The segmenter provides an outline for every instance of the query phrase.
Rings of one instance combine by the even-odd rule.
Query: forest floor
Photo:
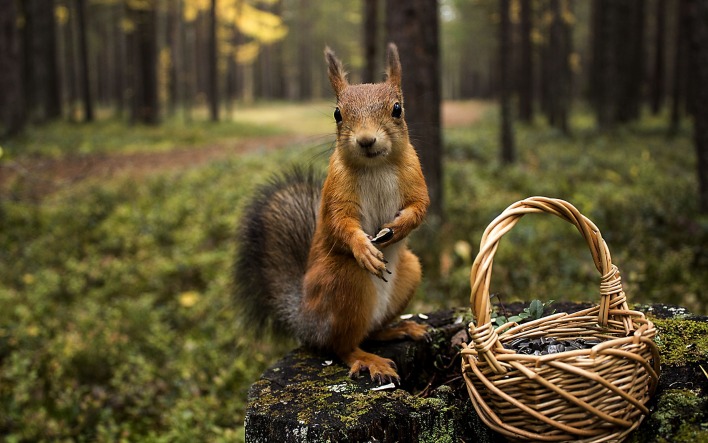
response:
[[[122,175],[138,178],[155,173],[180,171],[214,161],[246,153],[265,152],[291,146],[319,143],[324,139],[328,145],[334,138],[329,119],[324,117],[321,110],[312,111],[313,105],[262,105],[239,113],[235,119],[249,124],[271,124],[279,127],[283,133],[275,135],[264,135],[222,139],[197,147],[176,145],[168,150],[128,152],[99,152],[53,156],[20,156],[10,161],[0,162],[0,197],[8,194],[13,183],[19,179],[23,181],[23,195],[39,198],[64,187],[88,179],[99,179]],[[444,102],[442,109],[443,128],[463,127],[477,122],[488,108],[488,103],[477,101]]]

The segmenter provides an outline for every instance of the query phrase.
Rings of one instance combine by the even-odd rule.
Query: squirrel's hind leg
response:
[[[398,340],[399,339],[410,338],[414,340],[430,339],[430,337],[427,326],[416,322],[407,320],[386,327],[376,332],[369,337],[371,340],[380,341]]]

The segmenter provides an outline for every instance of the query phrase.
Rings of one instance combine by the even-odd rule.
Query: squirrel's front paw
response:
[[[387,281],[384,275],[384,273],[392,274],[386,268],[386,263],[383,252],[376,248],[368,238],[365,238],[365,240],[358,243],[353,249],[354,256],[360,266],[385,281]]]

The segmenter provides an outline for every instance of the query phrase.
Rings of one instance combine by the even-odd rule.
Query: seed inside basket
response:
[[[590,339],[579,338],[573,339],[565,339],[559,340],[552,337],[541,337],[539,338],[519,338],[503,344],[504,348],[512,350],[520,354],[533,355],[543,355],[554,354],[569,351],[583,349],[589,349],[602,342],[594,338]]]

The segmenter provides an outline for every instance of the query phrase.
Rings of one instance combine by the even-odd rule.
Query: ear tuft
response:
[[[397,47],[394,43],[388,43],[387,60],[387,81],[397,87],[397,89],[401,90],[401,72],[402,70],[398,52]]]
[[[348,84],[346,77],[346,73],[341,62],[329,47],[325,47],[324,53],[326,61],[328,65],[328,71],[329,79],[336,96],[339,97],[341,92]]]

